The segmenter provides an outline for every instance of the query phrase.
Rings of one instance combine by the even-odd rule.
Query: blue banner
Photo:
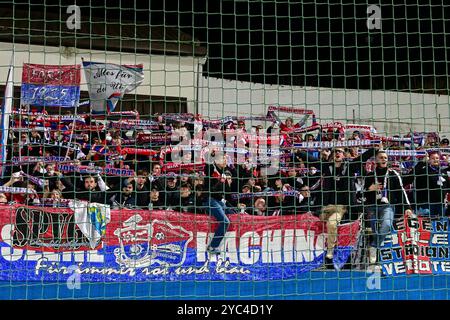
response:
[[[73,210],[67,208],[27,207],[16,205],[9,207],[0,207],[5,214],[0,217],[0,280],[15,281],[66,281],[76,274],[82,282],[110,282],[121,281],[132,282],[154,280],[176,281],[193,280],[245,280],[294,279],[300,274],[322,267],[326,245],[324,224],[311,214],[302,214],[289,216],[265,217],[238,214],[230,215],[231,224],[219,248],[221,252],[218,256],[206,252],[207,245],[217,224],[207,216],[171,211],[125,210],[111,210],[110,220],[101,239],[91,238],[86,225],[79,226],[76,221],[85,221],[95,227],[99,218],[97,212]],[[349,259],[358,239],[360,223],[357,221],[339,226],[339,237],[333,261],[336,268],[341,268]],[[80,220],[81,213],[91,218]]]
[[[382,271],[386,275],[417,274],[435,274],[450,273],[450,261],[448,231],[449,225],[449,218],[433,218],[411,216],[404,219],[395,224],[395,230],[385,240],[380,249],[379,255],[379,259]]]
[[[80,90],[79,86],[71,86],[49,85],[22,84],[21,91],[21,105],[46,106],[76,107],[78,103],[80,94]]]

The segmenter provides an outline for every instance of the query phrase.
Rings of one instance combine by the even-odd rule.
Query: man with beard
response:
[[[103,204],[109,203],[105,191],[101,190],[98,184],[99,181],[97,177],[93,176],[84,176],[84,183],[82,187],[77,191],[76,198],[81,200]]]
[[[136,205],[136,199],[133,194],[134,186],[134,184],[127,179],[125,179],[124,181],[123,179],[121,191],[119,191],[114,195],[110,198],[111,205],[119,208],[122,207],[135,207]]]

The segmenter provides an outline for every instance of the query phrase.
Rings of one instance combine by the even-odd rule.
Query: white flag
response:
[[[89,90],[91,110],[92,113],[99,113],[112,112],[119,99],[120,99],[126,94],[136,89],[141,84],[144,79],[143,69],[143,65],[121,65],[106,63],[87,62],[83,61],[86,78]]]
[[[97,203],[90,203],[83,201],[78,200],[74,200],[69,202],[69,206],[74,212],[75,222],[85,237],[89,240],[90,246],[93,250],[97,246],[102,237],[106,235],[106,226],[111,220],[110,208],[109,206]]]

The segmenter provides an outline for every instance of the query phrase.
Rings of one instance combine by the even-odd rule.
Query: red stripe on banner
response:
[[[130,154],[146,156],[153,156],[160,153],[157,151],[149,149],[145,149],[129,148],[122,148],[121,150],[121,154]]]
[[[410,215],[405,212],[403,219],[403,225],[399,226],[398,233],[399,243],[402,248],[402,254],[406,270],[406,274],[432,274],[432,268],[426,270],[420,267],[421,263],[430,265],[430,258],[420,253],[426,250],[421,250],[421,248],[426,249],[429,245],[431,236],[431,232],[423,228],[424,222],[430,218],[418,217],[412,214]]]
[[[125,65],[121,65],[123,66],[131,69],[143,69],[143,64],[133,65],[124,64]]]
[[[314,111],[312,110],[305,109],[292,107],[280,106],[269,106],[268,111],[268,112],[277,111],[286,113],[299,114],[306,115],[304,114],[314,115]]]
[[[288,133],[287,134],[291,135],[303,133],[314,131],[320,129],[321,129],[321,125],[317,124],[314,124],[308,127],[302,128],[297,128],[293,130]]]
[[[31,64],[24,63],[23,67],[22,78],[22,83],[37,84],[44,85],[58,85],[79,86],[81,77],[81,65],[53,65]]]
[[[217,222],[208,215],[203,215],[171,211],[125,210],[111,210],[111,220],[106,227],[106,232],[102,242],[96,249],[107,246],[117,246],[126,241],[144,241],[149,236],[150,245],[157,245],[186,240],[189,234],[194,235],[193,240],[189,242],[188,246],[194,248],[205,246],[207,240],[204,236],[214,231],[217,227]],[[15,205],[13,206],[0,206],[0,210],[4,213],[0,217],[0,223],[2,242],[13,242],[13,248],[50,252],[73,251],[83,251],[92,250],[85,245],[75,245],[85,240],[74,222],[74,212],[68,208],[32,207]],[[247,246],[261,246],[263,238],[269,238],[268,242],[281,241],[282,246],[297,246],[293,241],[307,241],[312,247],[326,232],[326,226],[315,216],[309,213],[295,215],[283,216],[256,216],[244,214],[236,214],[228,215],[231,222],[227,234],[235,237],[236,245],[239,246],[241,239],[248,241]],[[338,226],[338,247],[355,246],[359,234],[360,223],[359,220],[344,225]],[[144,234],[152,223],[158,229],[153,231],[153,236]],[[5,230],[11,230],[7,235]],[[255,236],[249,237],[250,233]]]
[[[195,171],[204,170],[205,164],[203,163],[192,163],[194,164],[189,163],[185,164],[181,163],[168,163],[163,165],[161,169],[163,173],[164,172],[175,172],[181,170],[193,170]]]

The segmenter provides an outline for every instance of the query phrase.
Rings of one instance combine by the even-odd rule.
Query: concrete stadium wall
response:
[[[0,84],[5,82],[12,50],[14,49],[14,82],[17,87],[21,85],[22,63],[59,64],[70,64],[81,63],[81,56],[88,60],[121,64],[134,64],[143,63],[145,79],[143,84],[137,88],[136,94],[187,98],[189,112],[198,112],[213,118],[218,118],[230,115],[265,115],[268,106],[272,104],[289,106],[306,107],[314,111],[321,122],[336,121],[374,125],[380,133],[391,134],[405,134],[411,130],[422,131],[437,131],[444,135],[450,135],[450,117],[449,96],[388,91],[338,89],[307,87],[278,86],[228,80],[200,76],[197,91],[197,77],[202,74],[204,59],[200,58],[122,53],[59,47],[48,47],[22,44],[0,43]],[[87,90],[84,72],[82,72],[81,90]]]
[[[87,61],[106,62],[120,64],[138,64],[142,63],[144,66],[144,81],[137,89],[135,93],[145,95],[180,97],[187,98],[188,110],[194,110],[197,91],[197,76],[202,74],[202,64],[205,60],[200,58],[156,55],[112,52],[73,48],[41,46],[33,45],[5,43],[0,42],[0,85],[5,83],[11,57],[12,50],[14,50],[14,77],[13,79],[15,86],[21,86],[21,81],[22,67],[23,63],[48,64],[64,65],[65,64],[81,64],[81,56]],[[82,69],[81,76],[81,91],[87,91],[87,87],[84,72]]]
[[[268,106],[272,104],[313,109],[319,121],[325,122],[332,121],[340,121],[344,123],[351,123],[370,124],[376,127],[378,132],[391,135],[408,133],[410,129],[418,131],[438,131],[443,135],[448,135],[450,131],[450,117],[449,96],[388,91],[338,89],[307,87],[297,87],[269,85],[227,80],[208,77],[201,78],[199,101],[199,112],[214,118],[230,115],[265,115]]]

